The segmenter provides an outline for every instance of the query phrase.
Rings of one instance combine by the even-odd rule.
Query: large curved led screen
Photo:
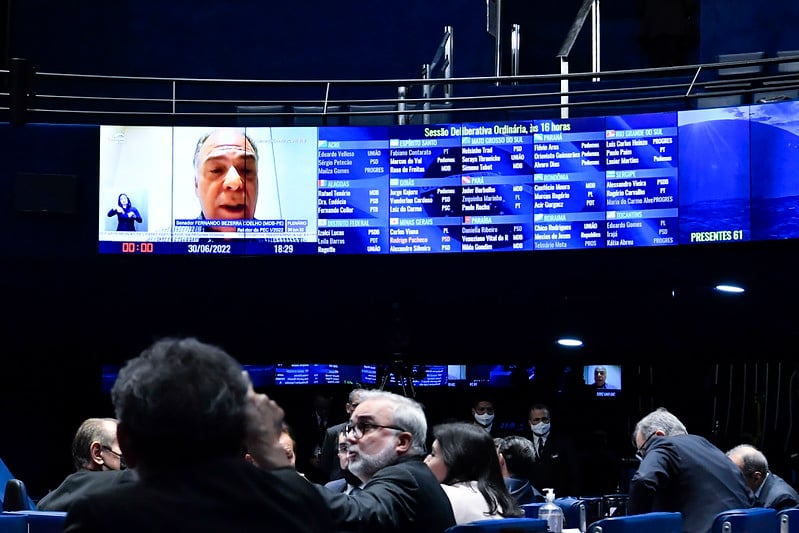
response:
[[[194,127],[102,126],[100,140],[99,252],[218,255],[458,253],[659,246],[799,237],[796,210],[799,197],[799,101],[749,106],[616,116],[484,123],[390,126],[200,128]]]

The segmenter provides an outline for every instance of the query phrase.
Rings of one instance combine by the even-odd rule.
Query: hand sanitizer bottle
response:
[[[538,517],[547,521],[548,525],[548,529],[550,533],[562,533],[564,517],[563,512],[559,506],[554,503],[555,497],[554,489],[550,488],[546,488],[544,489],[546,503],[540,507]]]

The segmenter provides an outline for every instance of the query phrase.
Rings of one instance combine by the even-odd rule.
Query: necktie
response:
[[[539,438],[538,441],[538,445],[537,454],[539,459],[543,459],[543,449],[544,445],[543,438]]]

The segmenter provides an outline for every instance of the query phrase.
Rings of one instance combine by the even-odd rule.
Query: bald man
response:
[[[201,214],[200,218],[208,220],[241,220],[254,218],[258,194],[258,153],[254,143],[240,130],[229,128],[222,128],[202,136],[197,143],[194,156],[195,180],[195,192],[200,202]],[[236,226],[207,226],[208,230],[228,232],[236,232]]]
[[[781,510],[799,505],[799,494],[784,480],[769,470],[767,459],[761,451],[750,445],[739,445],[728,451],[727,455],[740,469],[747,485],[751,490],[755,498],[755,506]]]

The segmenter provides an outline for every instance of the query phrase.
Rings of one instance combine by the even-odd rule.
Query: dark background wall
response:
[[[554,405],[562,421],[576,434],[605,427],[617,452],[628,457],[631,425],[647,411],[662,404],[677,412],[693,430],[725,446],[746,438],[763,445],[786,478],[797,446],[788,409],[796,404],[794,343],[797,312],[785,304],[799,295],[796,284],[783,288],[797,259],[794,242],[657,250],[532,253],[461,257],[252,258],[104,257],[96,256],[97,161],[98,129],[94,126],[28,125],[20,128],[0,125],[0,142],[6,163],[0,171],[0,224],[7,230],[0,244],[0,289],[6,309],[0,330],[4,340],[1,399],[8,429],[0,440],[0,456],[38,497],[69,473],[69,440],[82,418],[111,414],[110,400],[100,389],[100,365],[125,361],[161,335],[188,334],[222,345],[243,362],[386,362],[399,352],[408,360],[430,362],[502,362],[538,365],[543,377],[538,384],[488,392],[512,420],[523,419],[527,405],[540,399]],[[455,26],[455,75],[489,75],[492,71],[492,41],[485,31],[485,3],[477,0],[409,1],[391,10],[383,3],[356,1],[341,5],[243,2],[198,7],[196,2],[83,2],[76,4],[32,0],[12,2],[7,32],[9,56],[29,58],[40,72],[179,77],[352,79],[416,77],[421,64],[431,59],[446,24]],[[745,1],[704,0],[701,4],[701,41],[695,53],[700,61],[713,61],[717,53],[799,48],[795,30],[799,7],[787,0],[762,8]],[[555,55],[581,2],[570,0],[542,6],[531,2],[507,2],[508,21],[522,24],[525,73],[556,73]],[[604,1],[603,9],[603,68],[610,69],[647,66],[640,46],[635,1]],[[75,176],[75,212],[62,214],[20,211],[14,181],[19,172]],[[579,364],[599,361],[624,363],[628,390],[619,402],[596,404],[562,383]],[[725,273],[741,275],[757,289],[745,305],[714,300],[704,289]],[[420,391],[434,419],[468,416],[468,392]],[[592,341],[580,355],[561,352],[550,341],[565,316],[587,328]],[[299,412],[309,398],[308,392],[283,389],[270,392],[292,412]],[[584,34],[574,49],[573,71],[588,64],[588,41]]]

